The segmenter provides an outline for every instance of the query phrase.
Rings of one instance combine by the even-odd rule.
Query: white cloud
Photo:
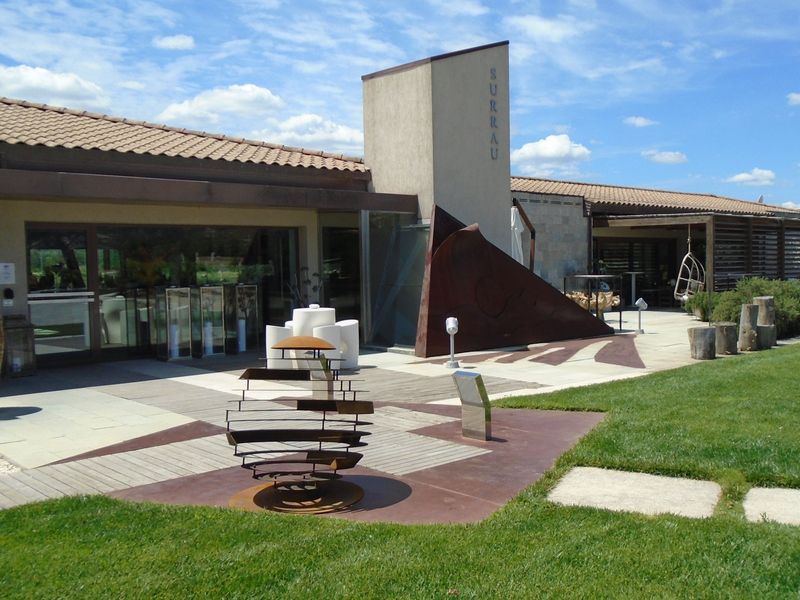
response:
[[[182,34],[176,34],[178,35],[158,37],[154,38],[152,42],[154,47],[161,49],[174,50],[187,50],[195,48],[195,42],[193,36]]]
[[[755,167],[749,172],[745,172],[737,174],[725,180],[727,183],[736,183],[745,185],[760,186],[766,186],[773,185],[775,180],[775,174],[772,170],[759,168]]]
[[[794,202],[789,201],[782,203],[781,207],[792,209],[800,209],[800,204]]]
[[[460,0],[456,1],[450,0],[429,0],[429,3],[438,9],[444,14],[451,16],[466,16],[473,17],[483,15],[489,12],[489,9],[482,4],[479,0]]]
[[[597,5],[596,0],[568,0],[568,4],[574,8],[580,10],[590,11],[594,11],[597,9]]]
[[[72,108],[80,108],[101,109],[108,106],[109,100],[100,86],[73,73],[65,73],[55,72],[44,68],[25,65],[7,67],[0,65],[0,95],[20,99],[39,102]]]
[[[292,146],[317,149],[348,154],[361,154],[363,150],[363,133],[359,130],[326,119],[319,115],[310,112],[290,117],[283,121],[274,121],[270,127],[252,132],[250,136],[270,142]]]
[[[800,93],[789,93],[787,96],[788,103],[791,107],[792,106],[800,105]]]
[[[623,122],[628,125],[639,128],[649,127],[658,124],[658,122],[642,116],[629,116],[624,119]]]
[[[646,150],[641,153],[644,157],[653,162],[663,164],[678,164],[685,163],[689,160],[684,153],[676,151],[666,151]]]
[[[118,85],[122,88],[131,90],[136,91],[142,91],[147,89],[147,85],[140,81],[132,80],[127,80],[119,83]]]
[[[199,125],[206,123],[217,124],[223,115],[231,115],[253,119],[270,115],[284,104],[281,98],[272,93],[269,89],[252,84],[236,84],[226,87],[220,87],[204,91],[189,100],[171,104],[164,109],[155,119],[162,121],[169,122],[191,123]]]
[[[594,28],[591,23],[578,20],[571,16],[561,15],[554,19],[549,19],[536,15],[511,16],[505,19],[506,23],[528,35],[537,44],[557,44],[578,36]]]
[[[555,173],[564,174],[575,173],[577,163],[590,157],[591,152],[586,146],[572,141],[566,133],[557,135],[550,135],[535,142],[526,143],[521,148],[511,151],[511,162],[520,168],[523,174],[530,175],[550,176]]]

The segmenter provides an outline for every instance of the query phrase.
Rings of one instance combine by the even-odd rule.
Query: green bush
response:
[[[719,294],[713,292],[710,294],[707,292],[702,292],[694,295],[685,302],[684,309],[690,314],[695,315],[703,321],[708,321],[710,316],[709,303],[709,299],[711,308],[713,310],[719,300]]]
[[[714,295],[712,320],[717,322],[724,321],[730,321],[738,323],[742,304],[752,302],[752,298],[759,296],[773,296],[775,301],[777,335],[779,339],[800,335],[800,281],[794,281],[772,280],[760,278],[747,278],[739,281],[735,289]]]

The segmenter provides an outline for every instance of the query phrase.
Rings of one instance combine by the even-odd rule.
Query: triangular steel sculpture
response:
[[[449,337],[445,330],[445,319],[452,316],[459,319],[459,332],[456,336],[456,352],[464,352],[568,339],[574,339],[614,334],[613,329],[485,239],[476,224],[466,226],[441,208],[434,207],[427,251],[415,352],[420,357],[446,355],[449,351]]]

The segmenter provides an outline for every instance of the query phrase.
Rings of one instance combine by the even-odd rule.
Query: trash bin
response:
[[[4,355],[2,373],[4,377],[21,377],[35,374],[36,367],[33,326],[24,315],[10,315],[3,318]]]

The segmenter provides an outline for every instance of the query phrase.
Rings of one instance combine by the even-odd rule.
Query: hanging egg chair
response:
[[[687,244],[688,251],[681,262],[674,290],[674,298],[683,303],[696,294],[704,290],[706,276],[704,267],[694,255],[691,250],[691,225],[689,225]]]

